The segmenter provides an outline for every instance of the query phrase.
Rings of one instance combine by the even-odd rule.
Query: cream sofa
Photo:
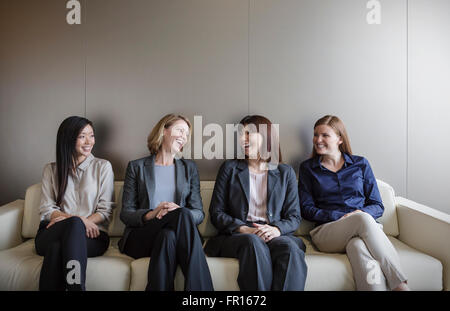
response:
[[[414,290],[450,290],[450,215],[441,212],[400,197],[395,197],[392,187],[382,181],[378,181],[379,187],[385,208],[385,214],[378,220],[383,224],[385,232],[397,250],[403,267],[409,279],[409,285]],[[37,290],[43,257],[37,255],[34,246],[34,239],[39,223],[38,211],[40,199],[40,183],[27,188],[25,199],[15,201],[0,207],[0,290]],[[119,218],[122,196],[123,182],[115,182],[117,208],[115,208],[109,231],[111,238],[111,246],[103,256],[88,259],[86,288],[90,290],[143,290],[146,286],[149,257],[136,260],[119,252],[117,245],[124,227]],[[309,232],[313,227],[313,223],[303,220],[297,233],[307,245],[306,256],[308,271],[305,290],[356,290],[351,267],[345,254],[328,254],[317,251],[310,241]],[[212,276],[215,290],[240,290],[237,284],[238,264],[237,259],[207,257]],[[205,220],[199,227],[200,233],[206,239],[216,234],[216,229],[210,224],[208,209],[214,185],[212,181],[201,181],[201,191],[206,215]],[[179,268],[174,282],[177,290],[183,290],[184,278]]]

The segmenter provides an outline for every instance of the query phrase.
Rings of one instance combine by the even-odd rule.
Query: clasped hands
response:
[[[253,223],[253,227],[245,226],[243,226],[239,227],[238,232],[242,233],[253,234],[254,234],[261,238],[266,243],[270,241],[274,238],[280,236],[281,234],[280,230],[277,227],[266,224],[261,224]]]
[[[56,223],[65,219],[72,217],[79,217],[83,222],[86,228],[86,236],[89,238],[95,238],[99,236],[100,235],[100,231],[96,223],[95,223],[91,220],[90,219],[83,216],[76,216],[65,214],[67,215],[62,215],[52,218],[48,225],[46,227],[47,229],[54,225]]]
[[[178,208],[180,208],[180,206],[175,203],[171,202],[162,202],[153,210],[148,212],[144,217],[145,220],[150,220],[154,218],[161,219],[168,213]]]

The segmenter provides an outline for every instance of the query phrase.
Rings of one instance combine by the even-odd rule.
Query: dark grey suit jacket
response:
[[[147,157],[129,162],[126,173],[123,190],[122,207],[120,215],[120,219],[126,226],[122,239],[119,242],[119,248],[122,252],[130,231],[134,228],[145,226],[143,216],[150,211],[151,201],[154,197],[155,185],[154,166],[155,156],[153,155]],[[203,206],[200,191],[200,183],[197,166],[194,161],[183,159],[175,159],[176,187],[176,202],[180,207],[190,209],[195,223],[200,224],[204,218]]]
[[[212,224],[218,229],[219,235],[208,241],[205,251],[210,256],[217,256],[220,248],[221,238],[231,234],[239,227],[246,224],[249,204],[249,171],[247,163],[242,160],[228,160],[223,163],[217,176],[209,210]],[[292,234],[296,231],[300,224],[301,218],[296,176],[292,167],[285,164],[280,164],[275,168],[268,171],[267,186],[267,218],[270,225],[278,227],[282,235]]]

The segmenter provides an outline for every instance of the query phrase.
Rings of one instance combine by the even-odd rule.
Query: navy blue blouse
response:
[[[320,157],[312,158],[303,162],[300,167],[299,174],[299,194],[302,217],[306,219],[317,223],[317,225],[337,220],[344,215],[357,209],[366,212],[376,219],[382,216],[384,209],[375,177],[368,161],[363,157],[343,153],[345,162],[342,168],[336,173],[329,170],[320,164]]]

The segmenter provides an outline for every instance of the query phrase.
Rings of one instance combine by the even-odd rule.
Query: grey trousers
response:
[[[368,291],[382,291],[396,288],[399,284],[408,280],[401,269],[398,255],[394,247],[385,234],[382,229],[382,225],[377,223],[372,216],[364,212],[358,212],[333,222],[327,223],[317,227],[310,232],[311,237],[314,244],[320,251],[331,253],[346,253],[349,259],[352,268],[357,290]]]

